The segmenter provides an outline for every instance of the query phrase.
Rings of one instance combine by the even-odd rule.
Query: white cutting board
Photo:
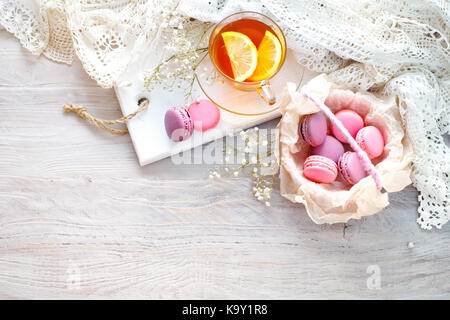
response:
[[[123,114],[127,115],[135,111],[137,107],[137,101],[144,96],[150,100],[149,108],[128,122],[128,129],[141,166],[148,164],[220,138],[232,131],[248,128],[279,117],[281,113],[277,110],[261,115],[255,116],[239,115],[220,109],[221,114],[219,123],[215,128],[204,132],[194,131],[193,135],[184,142],[173,142],[167,136],[164,125],[164,117],[167,109],[174,106],[182,106],[186,104],[185,97],[185,88],[174,90],[170,92],[158,86],[149,93],[144,89],[143,70],[151,70],[155,64],[154,60],[148,64],[149,59],[144,57],[139,61],[134,62],[123,74],[115,89]],[[296,83],[306,83],[317,74],[306,70],[296,62],[291,52],[288,51],[286,60],[280,72],[276,76],[278,82],[284,77],[288,79],[296,79]],[[195,80],[193,91],[193,97],[202,99],[207,98]],[[278,99],[277,104],[281,99],[282,92],[276,92]],[[260,99],[255,93],[255,99]]]

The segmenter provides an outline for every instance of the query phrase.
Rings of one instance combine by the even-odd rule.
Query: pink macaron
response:
[[[299,134],[303,140],[313,147],[322,144],[325,139],[327,132],[327,121],[325,116],[322,112],[319,112],[303,117],[299,127]]]
[[[379,129],[373,126],[367,126],[358,131],[356,138],[356,140],[361,149],[365,151],[370,159],[376,158],[382,154],[384,149],[384,141],[383,136]]]
[[[321,156],[317,155],[312,155],[307,158],[304,163],[303,173],[306,178],[312,181],[320,183],[329,183],[334,182],[336,178],[338,173],[338,169],[336,163],[332,160],[326,157]]]
[[[165,116],[164,120],[166,132],[168,136],[172,141],[179,142],[185,140],[191,136],[193,131],[193,123],[190,116],[188,111],[183,107],[172,107],[167,110]]]
[[[363,166],[356,152],[347,151],[343,154],[339,160],[338,165],[339,171],[343,179],[349,183],[353,185],[357,183],[362,179],[368,175]]]
[[[341,121],[343,125],[349,132],[352,137],[355,138],[359,130],[364,127],[364,123],[363,119],[359,114],[352,110],[348,109],[344,109],[335,114],[336,118]],[[344,135],[338,128],[336,125],[332,124],[331,126],[331,130],[334,136],[340,141],[347,144],[347,140]]]
[[[194,129],[198,130],[203,131],[209,130],[217,125],[220,119],[220,111],[216,104],[208,100],[200,100],[191,104],[188,109],[194,124]]]
[[[344,148],[341,142],[340,142],[335,138],[332,136],[327,135],[324,141],[321,145],[314,147],[311,148],[311,155],[318,155],[326,157],[332,160],[337,163],[339,159],[342,155],[344,152]]]

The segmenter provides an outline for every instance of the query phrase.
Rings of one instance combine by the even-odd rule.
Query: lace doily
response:
[[[175,9],[199,20],[215,22],[236,11],[247,10],[263,12],[277,21],[285,32],[289,48],[294,50],[298,62],[315,71],[326,72],[332,80],[350,87],[373,91],[383,94],[397,96],[404,127],[415,152],[411,178],[419,193],[419,215],[418,222],[424,229],[441,228],[450,218],[450,154],[442,136],[450,133],[450,57],[449,53],[450,5],[446,0],[250,0],[161,0],[75,0],[71,1],[57,0],[0,0],[0,23],[18,38],[23,46],[35,54],[42,54],[55,61],[71,64],[76,53],[89,75],[103,87],[110,87],[136,55],[142,50],[155,47],[161,32],[160,25],[165,12]]]

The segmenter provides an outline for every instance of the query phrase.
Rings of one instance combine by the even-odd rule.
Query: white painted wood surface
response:
[[[113,90],[100,89],[83,71],[78,61],[71,66],[53,63],[42,57],[34,57],[21,47],[14,37],[2,30],[0,34],[0,298],[274,298],[450,298],[449,269],[450,226],[434,231],[421,231],[416,222],[417,192],[411,187],[391,197],[391,205],[378,215],[344,225],[318,226],[310,221],[301,205],[293,205],[274,191],[271,209],[251,199],[251,178],[243,178],[215,181],[207,180],[208,166],[176,166],[168,159],[140,168],[129,137],[110,136],[72,115],[64,115],[60,106],[66,102],[83,104],[100,117],[115,118],[121,115]],[[381,289],[372,291],[367,286],[367,267],[377,265],[381,273]],[[79,274],[79,286],[69,284]],[[407,248],[408,242],[414,242],[415,248]]]

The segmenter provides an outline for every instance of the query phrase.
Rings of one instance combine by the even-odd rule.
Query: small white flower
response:
[[[239,175],[239,171],[237,171],[232,174],[236,177]]]
[[[269,207],[271,206],[270,202],[266,201],[265,204],[268,208]]]

